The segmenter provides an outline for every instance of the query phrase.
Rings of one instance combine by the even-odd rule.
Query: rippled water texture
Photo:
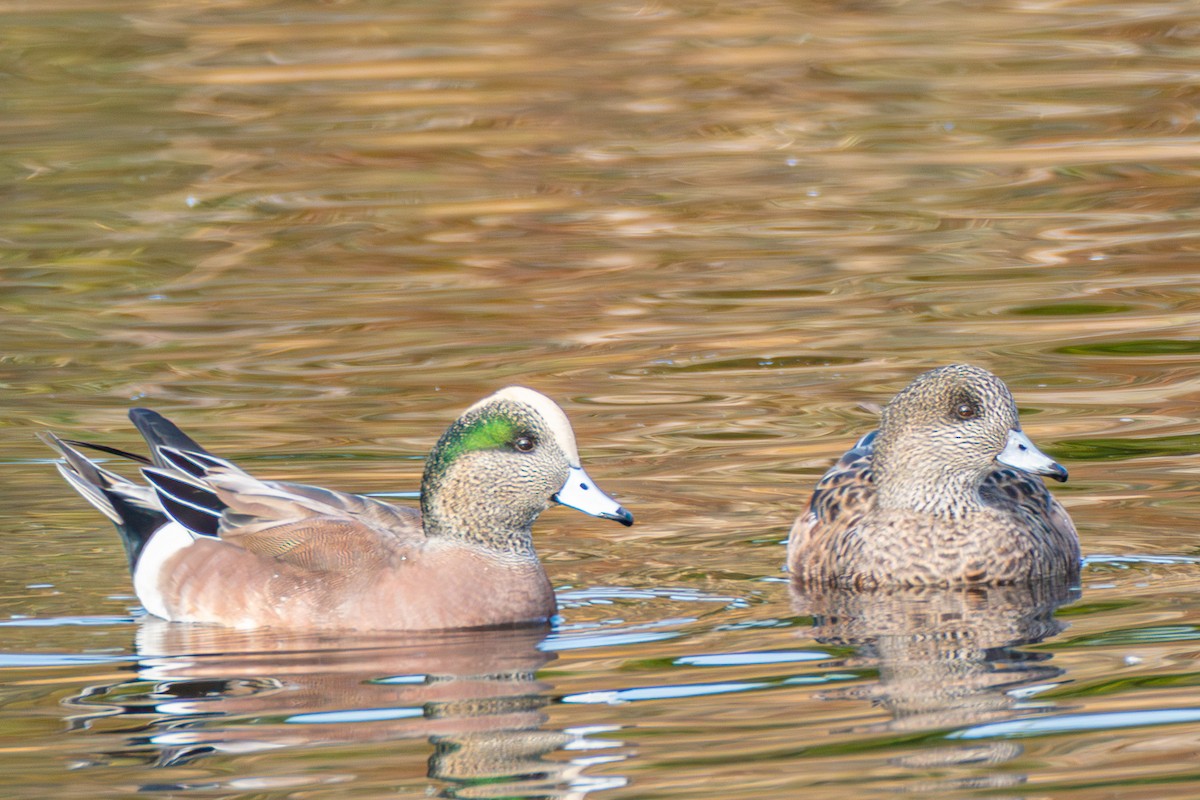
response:
[[[1200,504],[1197,500],[1200,150],[1196,77],[1200,14],[1193,2],[556,3],[552,1],[184,3],[0,2],[0,384],[4,533],[0,540],[0,794],[16,797],[499,798],[1198,797]],[[573,419],[588,471],[639,518],[631,529],[553,509],[537,525],[537,543],[563,607],[553,630],[425,637],[300,637],[162,625],[140,614],[115,533],[61,483],[34,433],[43,429],[133,448],[126,407],[151,404],[205,443],[260,475],[412,498],[427,450],[451,418],[483,394],[516,381],[558,397]],[[819,474],[875,421],[876,407],[925,367],[956,361],[980,363],[1009,380],[1032,439],[1071,469],[1072,482],[1054,489],[1077,521],[1087,559],[1081,588],[799,597],[782,577],[783,538]]]

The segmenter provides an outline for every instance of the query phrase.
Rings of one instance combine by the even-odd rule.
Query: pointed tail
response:
[[[111,448],[61,439],[48,431],[38,434],[43,442],[58,452],[61,458],[56,464],[58,471],[74,489],[113,523],[120,535],[132,570],[135,566],[147,541],[168,519],[151,488],[134,483],[117,474],[99,467],[71,445],[89,447],[142,461],[141,457]]]
[[[188,452],[207,454],[205,449],[188,436],[173,423],[157,412],[144,408],[134,408],[129,411],[129,417],[139,432],[150,446],[154,464],[162,469],[170,466],[161,453],[161,448],[168,447]]]

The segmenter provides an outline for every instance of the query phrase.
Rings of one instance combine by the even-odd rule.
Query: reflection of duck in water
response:
[[[93,689],[70,702],[75,708],[87,710],[73,719],[90,729],[99,718],[124,719],[122,742],[95,761],[146,760],[160,767],[189,767],[186,774],[194,779],[199,761],[211,755],[237,758],[255,754],[254,770],[264,770],[263,759],[292,763],[296,756],[320,764],[313,748],[428,738],[437,750],[420,772],[391,763],[389,769],[413,775],[422,773],[455,784],[526,782],[535,771],[549,798],[581,768],[566,760],[547,760],[544,756],[579,738],[567,732],[544,730],[547,687],[535,679],[536,671],[555,657],[539,648],[546,632],[543,628],[427,634],[336,636],[179,625],[148,619],[138,631],[138,680]],[[331,751],[335,772],[370,771],[381,750]],[[153,786],[168,786],[171,772],[155,773]]]
[[[1079,595],[1065,579],[1013,585],[876,589],[870,592],[828,587],[808,594],[802,587],[792,586],[793,605],[798,613],[813,616],[814,636],[819,642],[855,645],[863,658],[879,666],[878,683],[824,694],[825,699],[863,697],[884,706],[893,718],[879,727],[889,731],[939,731],[1043,711],[1012,690],[1024,685],[1051,681],[1063,672],[1049,664],[1050,654],[1020,651],[1017,646],[1035,643],[1058,633],[1066,626],[1053,617],[1055,609]],[[1020,746],[1009,740],[958,746],[926,748],[904,757],[897,762],[915,768],[957,764],[1004,762],[1020,753]],[[989,785],[998,785],[1018,776],[988,775]]]
[[[82,445],[150,464],[146,458],[105,447],[42,437],[61,454],[58,469],[73,487],[117,526],[126,546],[138,598],[150,613],[174,621],[209,622],[244,628],[263,626],[300,629],[427,630],[546,622],[556,611],[555,595],[534,550],[531,526],[552,501],[631,526],[633,516],[597,488],[582,468],[572,428],[563,410],[547,397],[524,387],[508,387],[472,405],[444,433],[425,463],[420,512],[364,497],[303,485],[258,480],[230,462],[211,455],[164,417],[148,409],[134,409],[129,415],[152,449],[153,466],[142,469],[151,486],[139,485],[96,465],[71,445]]]
[[[1079,575],[1080,553],[1076,532],[1067,513],[1034,474],[1066,480],[1067,470],[1040,452],[1020,429],[1016,406],[1006,384],[984,369],[954,364],[923,373],[893,399],[883,411],[880,429],[864,437],[831,468],[817,485],[806,511],[795,521],[788,543],[788,566],[795,580],[807,585],[828,584],[865,588],[890,585],[910,586],[1009,583],[1062,575],[1071,581]]]

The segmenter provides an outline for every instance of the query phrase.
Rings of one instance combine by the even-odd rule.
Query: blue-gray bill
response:
[[[582,468],[571,467],[566,481],[563,486],[552,498],[555,502],[581,511],[587,514],[602,518],[615,520],[626,526],[631,526],[634,520],[632,514],[598,488]]]
[[[1057,481],[1064,482],[1068,479],[1068,473],[1065,468],[1040,451],[1020,429],[1012,429],[1009,433],[1005,448],[996,459],[999,463],[1034,474],[1050,477]]]

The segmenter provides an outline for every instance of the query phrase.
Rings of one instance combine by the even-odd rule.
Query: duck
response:
[[[558,611],[554,592],[534,548],[531,527],[552,502],[629,526],[634,517],[595,484],[582,467],[572,426],[562,408],[547,396],[526,387],[509,386],[473,404],[449,426],[428,455],[422,479],[419,510],[390,504],[375,498],[306,485],[257,479],[231,462],[208,452],[161,414],[146,408],[131,409],[129,417],[150,448],[150,458],[103,445],[65,439],[48,432],[41,439],[58,452],[57,469],[69,485],[114,523],[124,543],[137,599],[149,614],[173,622],[206,623],[246,629],[419,631],[545,624]],[[130,480],[90,460],[78,448],[96,450],[140,462],[145,484]]]
[[[1040,475],[1065,483],[1068,470],[1040,451],[1022,430],[1014,398],[1003,380],[981,367],[953,363],[920,374],[884,407],[879,428],[862,437],[819,481],[805,510],[796,518],[787,542],[787,567],[793,582],[807,587],[832,586],[866,589],[888,586],[940,586],[1010,584],[1053,577],[1077,579],[1081,558],[1078,536],[1069,514],[1048,490]]]

